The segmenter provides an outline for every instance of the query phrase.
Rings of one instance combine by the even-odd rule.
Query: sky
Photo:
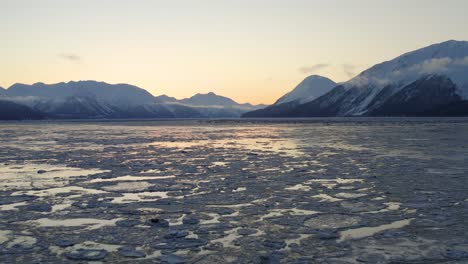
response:
[[[241,103],[271,103],[296,86],[303,79],[312,73],[325,76],[337,82],[346,81],[372,65],[391,59],[406,52],[451,39],[468,40],[468,1],[464,0],[297,0],[70,0],[0,0],[0,86],[6,88],[15,83],[52,83],[83,80],[94,80],[112,83],[129,83],[145,89],[155,95],[164,94],[178,98],[189,97],[194,94],[212,92],[232,98]]]

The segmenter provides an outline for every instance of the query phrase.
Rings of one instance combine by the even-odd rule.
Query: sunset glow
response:
[[[211,91],[244,102],[270,104],[310,74],[319,74],[330,78],[337,82],[343,82],[376,63],[394,58],[404,52],[449,39],[467,39],[468,3],[462,0],[436,1],[372,1],[368,0],[350,1],[345,0],[321,1],[304,0],[282,1],[278,0],[234,1],[193,0],[179,1],[132,1],[110,0],[97,1],[27,0],[0,0],[0,34],[2,41],[0,52],[0,86],[5,88],[17,82],[31,84],[37,82],[53,83],[74,80],[95,80],[113,83],[130,83],[146,89],[155,95],[165,94],[180,98]]]

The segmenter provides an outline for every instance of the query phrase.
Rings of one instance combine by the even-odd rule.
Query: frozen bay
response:
[[[133,261],[140,263],[325,263],[452,262],[468,261],[468,119],[341,118],[337,119],[249,120],[88,121],[50,122],[0,122],[0,263],[63,263],[67,261],[106,261],[110,263]]]

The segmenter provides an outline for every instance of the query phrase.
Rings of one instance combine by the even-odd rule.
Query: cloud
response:
[[[436,58],[423,61],[421,64],[416,65],[416,70],[420,73],[435,73],[442,72],[448,70],[448,66],[453,63],[453,59],[447,57],[445,58]]]
[[[70,62],[77,63],[81,63],[82,59],[81,57],[75,54],[69,53],[62,53],[58,55],[59,57],[60,58],[66,60]]]
[[[460,59],[454,62],[457,64],[463,66],[468,66],[468,56],[467,56],[462,59]]]
[[[299,68],[299,72],[304,73],[302,74],[307,74],[314,73],[331,65],[324,63],[320,63],[318,64],[317,64],[309,66],[304,66]]]
[[[468,56],[463,58],[457,59],[453,59],[448,57],[438,58],[429,59],[422,62],[418,64],[414,65],[409,68],[409,72],[413,73],[422,74],[429,74],[443,72],[448,71],[450,67],[457,66],[468,66]]]
[[[378,85],[381,86],[385,86],[391,83],[391,79],[385,78],[380,78],[372,76],[358,75],[360,76],[358,76],[354,78],[349,81],[348,85],[355,86],[366,86],[372,84]]]
[[[357,66],[352,64],[344,64],[343,63],[342,68],[344,72],[348,77],[349,78],[356,76],[356,70]]]
[[[460,58],[455,58],[445,57],[428,59],[412,65],[404,65],[395,64],[396,68],[390,72],[387,67],[385,71],[379,70],[376,72],[365,72],[352,79],[348,84],[351,86],[364,86],[373,84],[383,86],[398,82],[403,82],[408,83],[409,81],[413,81],[422,76],[434,74],[440,74],[452,71],[459,72],[465,72],[468,65],[468,56]],[[350,67],[343,65],[343,70],[347,71]]]

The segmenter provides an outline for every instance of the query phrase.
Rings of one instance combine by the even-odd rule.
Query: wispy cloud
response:
[[[413,81],[422,76],[433,74],[441,74],[454,70],[458,71],[463,70],[468,66],[468,56],[466,57],[453,59],[449,57],[433,58],[416,63],[405,67],[401,67],[397,70],[389,71],[372,72],[371,74],[364,74],[352,79],[351,85],[362,86],[372,84],[383,86],[399,81],[402,81],[406,83]],[[345,72],[347,68],[343,65],[343,69]]]
[[[61,53],[57,56],[62,59],[70,62],[77,63],[81,63],[82,59],[81,57],[75,54],[71,53]]]
[[[342,68],[344,72],[348,77],[349,78],[356,76],[356,68],[359,66],[352,64],[344,64],[343,63]]]
[[[317,64],[309,66],[303,66],[299,68],[299,72],[304,73],[302,74],[307,74],[316,73],[316,72],[329,66],[331,65],[324,63],[320,63],[318,64]]]
[[[447,57],[438,58],[434,58],[426,60],[419,64],[414,65],[409,68],[409,71],[413,73],[426,74],[438,73],[448,71],[450,67],[464,66],[468,66],[468,56],[463,58],[458,59],[454,59]]]
[[[447,57],[445,58],[436,58],[427,60],[410,68],[410,70],[416,71],[419,73],[429,73],[427,74],[434,73],[443,72],[447,70],[448,70],[449,65],[453,63],[453,59]]]
[[[458,62],[457,60],[457,64],[463,66],[468,66],[468,56],[464,57],[464,58],[459,60]]]

